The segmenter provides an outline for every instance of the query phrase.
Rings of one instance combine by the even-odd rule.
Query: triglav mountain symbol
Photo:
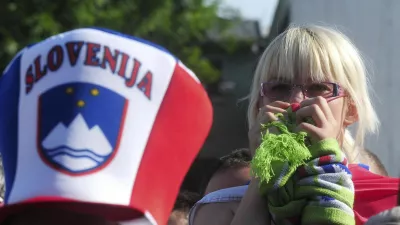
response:
[[[50,160],[73,172],[85,171],[96,167],[106,160],[106,158],[112,153],[113,148],[98,125],[97,125],[90,129],[82,115],[78,114],[67,128],[62,122],[58,123],[44,139],[42,142],[42,146],[45,154]]]

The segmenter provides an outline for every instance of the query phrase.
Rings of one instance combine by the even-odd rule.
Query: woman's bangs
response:
[[[306,33],[296,32],[292,32],[285,35],[285,37],[275,43],[274,44],[266,57],[267,74],[264,77],[265,81],[278,81],[294,83],[320,82],[327,81],[332,81],[333,78],[329,66],[330,64],[329,57],[321,52],[319,45],[316,40]]]

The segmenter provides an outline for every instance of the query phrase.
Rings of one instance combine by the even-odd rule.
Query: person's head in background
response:
[[[201,196],[200,194],[193,192],[185,191],[181,191],[183,192],[180,192],[175,203],[175,204],[168,221],[168,225],[187,225],[188,223],[188,215],[191,208],[198,200],[200,200]]]
[[[369,164],[370,170],[375,173],[380,175],[387,176],[388,176],[388,173],[385,167],[381,161],[378,156],[371,151],[367,149],[364,149],[364,156]]]
[[[400,225],[400,207],[394,207],[394,208],[382,212],[376,215],[371,217],[365,224],[366,225]]]
[[[379,122],[369,96],[367,75],[365,66],[358,50],[345,35],[333,29],[317,26],[295,26],[288,29],[273,40],[261,57],[256,68],[250,94],[250,102],[248,110],[248,121],[250,128],[259,122],[257,118],[260,108],[277,101],[287,102],[284,104],[299,102],[315,97],[316,105],[327,104],[338,125],[337,138],[350,163],[359,162],[357,147],[362,147],[365,134],[369,132],[374,133],[377,129]],[[355,141],[346,127],[358,121]]]
[[[251,179],[250,172],[250,167],[251,155],[249,149],[244,148],[242,149],[238,149],[227,155],[220,158],[220,163],[215,172],[211,177],[206,188],[204,193],[205,195],[212,192],[222,189],[227,188],[244,185]]]

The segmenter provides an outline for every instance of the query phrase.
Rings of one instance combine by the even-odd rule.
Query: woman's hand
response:
[[[265,124],[271,121],[275,121],[279,119],[274,115],[278,113],[281,113],[285,114],[286,113],[286,109],[290,106],[290,104],[286,102],[276,101],[259,109],[259,112],[257,118],[257,122],[250,128],[249,133],[248,133],[250,146],[251,154],[254,155],[256,150],[260,144],[261,140],[261,135],[262,129],[261,124]],[[270,132],[275,132],[271,130]]]
[[[321,97],[318,97],[307,99],[300,103],[300,109],[296,113],[296,121],[298,125],[297,130],[301,130],[307,132],[311,136],[312,140],[316,142],[329,138],[336,138],[339,133],[340,129],[340,125],[335,119],[327,102],[325,98]],[[307,118],[312,118],[315,124],[304,122]]]

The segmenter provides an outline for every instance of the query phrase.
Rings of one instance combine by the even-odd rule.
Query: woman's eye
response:
[[[277,84],[275,85],[270,89],[278,91],[285,90],[290,90],[291,86],[290,88],[290,85],[284,84]]]
[[[329,91],[330,89],[327,85],[321,84],[312,84],[314,85],[310,85],[307,89],[310,91]]]

